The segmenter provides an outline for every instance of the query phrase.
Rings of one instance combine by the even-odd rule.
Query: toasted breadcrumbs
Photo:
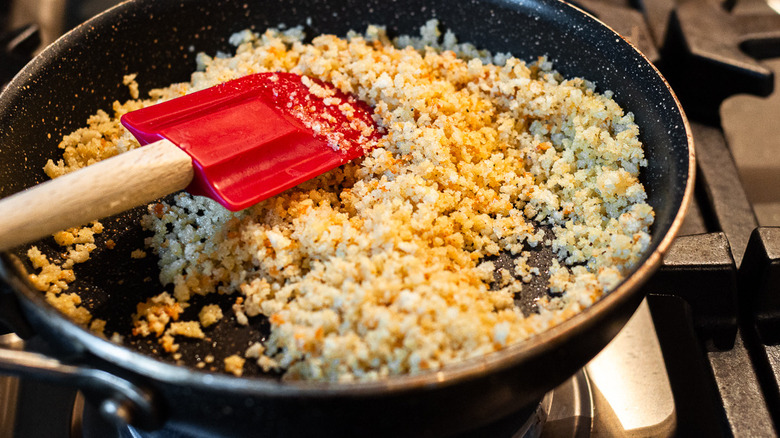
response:
[[[182,321],[180,322],[171,322],[162,337],[159,338],[159,342],[163,347],[166,352],[174,352],[178,351],[180,346],[175,341],[175,336],[181,336],[198,339],[204,339],[205,336],[198,321]]]
[[[207,327],[212,325],[216,323],[223,318],[223,313],[220,307],[215,304],[204,306],[199,313],[199,319],[200,323],[203,327]]]
[[[172,203],[153,203],[141,224],[154,234],[146,243],[159,257],[160,281],[174,290],[138,305],[133,335],[158,337],[167,351],[176,351],[173,334],[203,338],[197,322],[174,322],[193,295],[236,294],[233,310],[239,325],[263,317],[271,321],[271,336],[252,344],[244,354],[265,370],[284,371],[284,378],[338,381],[369,380],[435,369],[506,348],[569,318],[615,287],[648,247],[653,214],[637,175],[646,163],[632,114],[623,112],[608,91],[598,94],[586,79],[563,79],[543,56],[531,65],[505,54],[493,55],[458,42],[452,33],[441,34],[434,19],[423,26],[420,37],[402,36],[391,42],[382,27],[369,26],[365,34],[349,33],[346,39],[324,34],[305,44],[301,28],[238,33],[229,40],[238,46],[234,57],[198,55],[199,69],[189,82],[151,91],[148,99],[114,103],[112,116],[99,110],[83,128],[62,139],[63,159],[47,163],[45,171],[52,178],[139,146],[118,120],[126,112],[255,72],[290,71],[328,82],[374,106],[377,122],[388,134],[364,157],[235,214],[209,199],[180,193]],[[537,301],[538,312],[524,314],[514,303],[514,295],[540,271],[528,265],[528,246],[548,245],[558,257],[549,269],[551,294]],[[30,277],[41,290],[65,290],[74,273],[46,263],[31,249],[30,258],[41,273]],[[513,269],[498,270],[485,258],[507,252],[515,256]],[[226,371],[240,375],[245,359],[235,355],[224,359]],[[199,317],[204,328],[220,318],[208,313]],[[548,239],[540,225],[550,227],[553,237]]]
[[[169,322],[178,320],[179,316],[187,305],[176,301],[166,292],[160,294],[149,299],[145,302],[137,304],[137,312],[133,315],[133,321],[134,327],[132,333],[137,336],[147,336],[153,333],[158,337],[162,335],[167,327]]]
[[[224,358],[225,371],[231,373],[236,376],[241,376],[243,372],[243,369],[246,359],[238,355],[232,355]]]

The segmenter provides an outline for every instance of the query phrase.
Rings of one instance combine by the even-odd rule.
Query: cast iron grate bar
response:
[[[742,324],[751,336],[752,345],[751,352],[753,359],[760,371],[759,375],[766,398],[771,410],[775,424],[780,424],[780,227],[758,227],[751,236],[743,264],[739,271],[739,284],[743,307],[741,312]]]
[[[739,282],[743,308],[743,315],[746,323],[754,327],[759,340],[764,344],[780,344],[780,287],[780,232],[780,228],[774,227],[759,227],[752,234],[748,245],[743,264],[739,271]]]
[[[719,108],[723,100],[734,94],[745,93],[766,96],[773,91],[773,72],[742,51],[743,47],[759,54],[770,52],[776,29],[756,29],[758,25],[772,26],[775,22],[771,20],[754,20],[756,24],[749,28],[744,27],[744,19],[737,18],[719,5],[707,0],[679,0],[669,20],[661,53],[663,61],[662,70],[683,103],[688,115],[710,124],[716,124],[720,121]]]
[[[679,237],[670,249],[659,272],[648,283],[645,289],[651,292],[648,299],[673,392],[678,421],[677,436],[706,433],[700,436],[773,436],[777,434],[767,401],[761,389],[766,378],[759,364],[756,370],[737,324],[736,299],[736,269],[724,232]]]
[[[676,296],[650,294],[647,299],[654,321],[664,321],[655,325],[670,382],[672,388],[677,419],[677,427],[675,432],[677,436],[698,436],[721,437],[733,435],[725,415],[710,366],[699,342],[693,323],[693,318],[688,303]]]
[[[704,219],[704,231],[695,226],[689,231],[705,233],[678,237],[657,274],[649,282],[646,289],[652,293],[671,294],[666,297],[651,295],[648,300],[657,328],[678,411],[678,434],[700,428],[698,416],[704,416],[715,422],[725,435],[777,435],[769,406],[774,395],[764,396],[765,366],[754,361],[750,354],[755,348],[748,333],[743,333],[738,326],[738,301],[737,267],[741,263],[750,234],[757,224],[722,133],[719,129],[696,123],[691,123],[697,149],[698,171],[696,212],[700,212]],[[703,412],[693,411],[689,403],[701,403],[715,391],[718,409],[702,405]],[[685,309],[674,309],[683,302]],[[692,379],[690,372],[699,376]],[[684,328],[692,333],[680,332]]]
[[[670,294],[685,300],[690,306],[694,326],[705,347],[709,350],[732,348],[737,330],[736,295],[736,269],[731,255],[728,241],[722,232],[678,237],[675,241],[664,259],[663,266],[648,282],[646,289],[653,293]]]
[[[731,253],[737,266],[741,264],[750,234],[758,225],[755,215],[740,180],[739,174],[726,142],[722,130],[697,123],[691,123],[697,159],[698,180],[697,185],[706,195],[707,205],[713,217],[716,230],[722,231],[725,235],[731,248]]]

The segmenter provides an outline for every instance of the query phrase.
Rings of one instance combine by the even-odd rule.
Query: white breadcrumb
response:
[[[608,92],[597,93],[592,83],[580,78],[564,79],[543,56],[530,65],[507,54],[493,54],[459,41],[433,19],[423,26],[419,37],[402,36],[391,42],[381,26],[369,26],[364,34],[350,32],[345,39],[323,34],[305,44],[301,27],[257,33],[243,31],[229,39],[237,48],[234,56],[199,54],[191,82],[151,91],[148,99],[114,104],[113,115],[100,111],[61,143],[64,158],[45,167],[52,178],[139,146],[118,122],[121,114],[255,72],[290,71],[323,81],[370,104],[386,136],[366,156],[238,213],[231,213],[209,199],[178,193],[170,203],[153,203],[141,224],[154,235],[145,242],[159,258],[161,284],[173,286],[173,295],[163,294],[139,305],[133,334],[158,337],[168,352],[177,350],[170,327],[193,295],[235,294],[233,309],[237,322],[244,325],[263,315],[272,324],[269,338],[252,344],[244,354],[266,371],[282,371],[285,378],[348,382],[430,370],[506,348],[571,317],[616,286],[648,248],[653,214],[638,176],[646,162],[633,115],[622,110]],[[538,299],[538,312],[524,314],[514,303],[514,294],[541,272],[528,264],[527,247],[549,246],[557,256],[549,270],[551,295]],[[42,272],[32,282],[63,290],[74,273],[48,265],[33,251],[29,257]],[[494,272],[495,266],[484,259],[502,253],[515,255],[514,267]],[[227,372],[240,373],[245,363],[239,355],[224,360]]]

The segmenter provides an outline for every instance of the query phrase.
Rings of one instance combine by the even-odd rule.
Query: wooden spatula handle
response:
[[[38,239],[69,227],[85,225],[90,221],[106,217],[152,201],[160,197],[186,188],[194,178],[191,157],[167,139],[156,142],[119,155],[38,185],[0,200],[0,251]]]

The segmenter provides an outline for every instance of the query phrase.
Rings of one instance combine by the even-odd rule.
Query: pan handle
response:
[[[8,348],[8,341],[0,343],[0,373],[32,378],[68,386],[75,386],[83,392],[86,397],[96,402],[100,412],[105,419],[118,426],[131,424],[145,430],[152,430],[161,427],[164,421],[162,411],[155,395],[149,390],[120,377],[103,370],[81,365],[71,365],[38,353]],[[16,337],[17,344],[21,341]],[[7,337],[15,335],[3,335]]]
[[[24,345],[21,338],[28,339],[34,335],[34,331],[24,317],[16,297],[0,279],[0,323],[16,333],[0,335],[0,374],[8,374],[36,379],[78,388],[96,405],[104,418],[113,424],[119,425],[130,424],[146,430],[152,430],[161,427],[164,421],[160,403],[151,390],[137,385],[123,378],[103,370],[83,365],[67,364],[43,354],[18,349],[18,345]]]

